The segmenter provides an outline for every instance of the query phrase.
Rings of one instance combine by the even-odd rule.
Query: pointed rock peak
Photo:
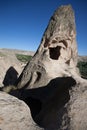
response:
[[[76,30],[75,29],[75,22],[74,13],[72,8],[71,5],[67,5],[69,6],[62,6],[60,7],[56,10],[51,18],[47,28],[46,33],[48,39],[56,33],[59,34],[62,32],[65,33],[62,31],[67,31],[68,34],[66,35],[70,35],[71,34],[72,36],[72,32],[73,30],[75,34]]]
[[[37,49],[36,53],[32,59],[26,66],[23,71],[18,80],[18,87],[22,87],[33,88],[39,87],[47,85],[50,80],[57,77],[63,77],[72,76],[73,71],[76,75],[77,55],[77,50],[76,37],[75,20],[74,16],[74,12],[70,4],[65,6],[62,6],[57,9],[54,13],[50,20],[48,25],[45,31],[38,49]]]

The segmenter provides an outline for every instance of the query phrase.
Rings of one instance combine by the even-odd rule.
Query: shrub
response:
[[[77,66],[79,69],[82,77],[86,79],[87,79],[87,62],[80,62],[82,61],[78,62]]]
[[[16,54],[17,59],[22,62],[27,62],[31,60],[32,56],[30,55],[18,54]]]

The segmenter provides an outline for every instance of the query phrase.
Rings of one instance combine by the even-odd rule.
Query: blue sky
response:
[[[0,0],[0,48],[9,48],[25,50],[29,50],[36,51],[39,45],[43,34],[47,26],[49,20],[53,13],[55,9],[62,5],[64,5],[71,4],[75,12],[76,26],[77,31],[77,35],[78,51],[79,55],[87,55],[87,1],[85,0]]]

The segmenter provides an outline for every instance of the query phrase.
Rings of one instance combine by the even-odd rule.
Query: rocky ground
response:
[[[16,70],[18,73],[17,77],[18,75],[19,77],[19,75],[22,71],[25,65],[24,63],[19,61],[16,56],[15,54],[18,54],[31,55],[31,56],[34,55],[34,52],[30,51],[14,50],[16,49],[12,50],[14,49],[0,49],[0,86],[3,86],[3,81],[5,77],[6,73],[10,67],[13,67],[15,71]]]

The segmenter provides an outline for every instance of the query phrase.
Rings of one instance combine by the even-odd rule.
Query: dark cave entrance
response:
[[[58,59],[60,55],[60,51],[61,47],[59,46],[53,48],[49,48],[49,52],[50,56],[51,59],[58,60]]]

